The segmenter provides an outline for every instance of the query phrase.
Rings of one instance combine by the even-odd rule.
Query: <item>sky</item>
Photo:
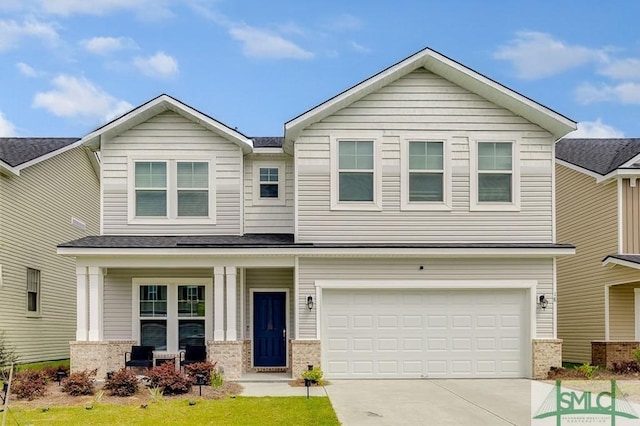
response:
[[[640,137],[640,28],[637,23],[640,2],[634,0],[604,1],[523,0],[519,1],[337,0],[0,0],[0,136],[43,137],[81,137],[103,124],[164,92],[249,136],[282,136],[285,122],[427,46],[579,123],[573,137]]]

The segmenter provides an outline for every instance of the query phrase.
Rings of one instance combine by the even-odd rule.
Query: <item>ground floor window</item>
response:
[[[204,345],[207,339],[211,338],[205,330],[212,328],[206,324],[213,308],[207,300],[208,293],[212,291],[210,279],[162,279],[154,280],[146,279],[134,279],[135,307],[133,329],[134,338],[144,345],[154,346],[155,350],[173,352],[184,349],[188,345]]]

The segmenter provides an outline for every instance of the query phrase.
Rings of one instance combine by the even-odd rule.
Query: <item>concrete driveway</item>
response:
[[[331,384],[325,387],[338,418],[345,425],[470,425],[474,426],[527,425],[531,424],[531,381],[526,379],[430,379],[426,380],[331,380]]]

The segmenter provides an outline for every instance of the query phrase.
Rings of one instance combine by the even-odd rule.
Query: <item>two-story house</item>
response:
[[[207,344],[209,358],[218,362],[230,380],[252,371],[288,371],[296,378],[309,364],[320,365],[327,378],[524,377],[545,375],[551,365],[560,365],[561,342],[556,339],[555,278],[556,257],[575,253],[573,246],[555,241],[554,194],[554,142],[575,128],[575,122],[430,49],[424,49],[287,122],[283,138],[251,138],[164,94],[82,138],[84,144],[102,153],[102,233],[59,245],[58,253],[77,258],[78,323],[76,341],[71,344],[72,369],[100,368],[100,374],[123,367],[123,353],[135,344],[155,345],[155,357],[173,357],[189,343]]]
[[[614,362],[633,359],[632,350],[640,347],[640,186],[637,181],[640,176],[640,139],[563,139],[557,143],[557,226],[559,239],[576,244],[577,255],[558,260],[558,334],[563,340],[563,357],[566,362],[592,362],[597,365],[611,367]]]
[[[69,341],[74,339],[76,326],[75,316],[76,272],[74,260],[56,255],[56,246],[62,241],[92,235],[99,231],[99,167],[95,154],[81,144],[78,138],[0,138],[0,329],[6,346],[14,350],[20,363],[69,358]]]

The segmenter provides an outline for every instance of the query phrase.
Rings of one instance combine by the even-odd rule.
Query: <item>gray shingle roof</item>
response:
[[[28,138],[6,137],[0,139],[0,160],[6,163],[11,167],[15,167],[38,158],[52,152],[72,144],[79,140],[79,138]]]
[[[202,248],[271,248],[275,247],[284,248],[440,248],[444,249],[463,248],[476,248],[480,249],[501,248],[507,248],[520,249],[524,248],[543,249],[561,249],[565,248],[570,249],[575,247],[569,244],[523,243],[502,244],[486,243],[434,243],[430,244],[410,243],[395,244],[337,243],[295,243],[293,234],[246,234],[242,236],[123,236],[111,235],[86,237],[61,244],[57,247],[66,248]]]
[[[625,138],[623,139],[561,139],[556,145],[556,158],[558,159],[604,176],[617,169],[640,153],[640,138]]]
[[[269,147],[282,148],[284,141],[284,137],[252,137],[254,147],[257,148]]]
[[[603,259],[603,261],[607,260],[609,258],[617,259],[629,262],[639,264],[640,266],[640,255],[618,254],[611,254],[613,255],[609,255]]]

